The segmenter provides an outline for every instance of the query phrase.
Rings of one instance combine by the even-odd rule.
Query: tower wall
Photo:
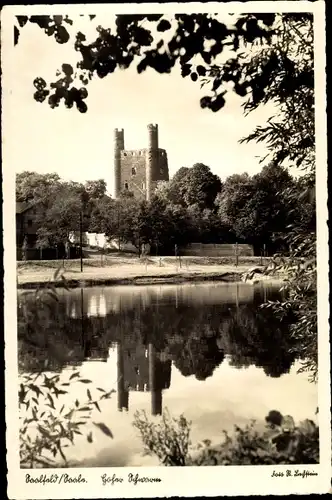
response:
[[[142,150],[129,150],[121,152],[121,187],[120,191],[127,189],[133,193],[135,198],[144,200],[146,197],[146,149]]]
[[[147,128],[148,128],[148,149],[146,155],[146,198],[148,202],[151,198],[153,190],[153,180],[156,179],[158,170],[158,161],[159,157],[158,146],[158,125],[149,124]]]
[[[124,149],[124,129],[115,129],[114,132],[114,197],[117,198],[121,191],[121,153]]]

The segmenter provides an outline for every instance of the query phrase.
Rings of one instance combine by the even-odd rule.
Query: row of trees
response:
[[[149,245],[157,252],[171,252],[175,245],[181,246],[194,241],[206,243],[232,243],[236,241],[252,244],[258,253],[265,244],[271,253],[276,250],[286,250],[285,237],[292,224],[301,225],[308,231],[315,229],[315,202],[309,197],[299,199],[305,179],[296,180],[282,167],[272,164],[264,167],[260,173],[252,176],[245,173],[232,175],[223,182],[204,164],[196,164],[191,168],[182,167],[170,181],[160,183],[151,202],[136,200],[130,192],[123,192],[119,200],[113,200],[106,192],[105,180],[89,181],[84,184],[73,182],[62,182],[57,174],[40,174],[25,171],[17,176],[17,201],[37,201],[42,207],[36,220],[39,246],[46,247],[67,243],[71,232],[79,231],[81,223],[84,231],[105,233],[108,238],[117,240],[119,245],[130,242],[140,250],[143,245]]]
[[[35,217],[37,244],[40,248],[48,248],[68,244],[72,232],[84,231],[88,231],[92,212],[97,201],[106,196],[106,181],[100,180],[88,181],[84,184],[71,181],[67,182],[60,179],[59,175],[55,173],[45,174],[39,174],[35,172],[25,171],[16,175],[16,202],[37,203],[38,207]]]

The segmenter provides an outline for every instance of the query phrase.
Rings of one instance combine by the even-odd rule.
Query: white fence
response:
[[[184,256],[205,256],[214,257],[233,256],[237,254],[239,256],[254,256],[254,251],[252,246],[247,244],[210,244],[192,243],[187,246],[180,249],[180,254]]]

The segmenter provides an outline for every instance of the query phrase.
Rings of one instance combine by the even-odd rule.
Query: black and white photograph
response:
[[[6,375],[7,459],[9,498],[65,498],[177,496],[291,493],[327,493],[330,487],[331,451],[329,367],[327,189],[324,2],[269,2],[234,3],[5,6],[2,12],[2,112]]]

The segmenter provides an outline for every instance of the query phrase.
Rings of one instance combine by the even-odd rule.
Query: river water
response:
[[[103,402],[101,414],[96,410],[86,429],[93,432],[93,442],[88,444],[85,436],[78,436],[74,446],[68,449],[67,457],[81,466],[141,466],[156,464],[155,458],[142,455],[143,445],[132,423],[135,410],[144,410],[153,421],[167,408],[172,415],[178,416],[183,413],[192,423],[192,442],[207,439],[218,442],[224,430],[231,431],[235,425],[244,425],[254,418],[260,426],[270,409],[294,416],[295,420],[310,418],[314,420],[317,403],[316,385],[309,383],[305,373],[297,373],[300,364],[296,346],[290,335],[288,322],[277,319],[269,310],[260,307],[263,301],[280,298],[279,286],[263,283],[254,285],[243,283],[205,283],[201,284],[99,287],[58,292],[59,301],[52,301],[46,311],[33,312],[34,300],[26,300],[18,310],[19,373],[59,373],[63,380],[68,380],[73,371],[79,369],[82,375],[91,381],[91,393],[98,387],[115,391],[111,399]],[[86,386],[72,380],[66,395],[60,397],[61,403],[68,404],[86,398]],[[107,438],[91,421],[105,423],[112,430],[113,438]],[[43,342],[29,342],[42,337]]]

